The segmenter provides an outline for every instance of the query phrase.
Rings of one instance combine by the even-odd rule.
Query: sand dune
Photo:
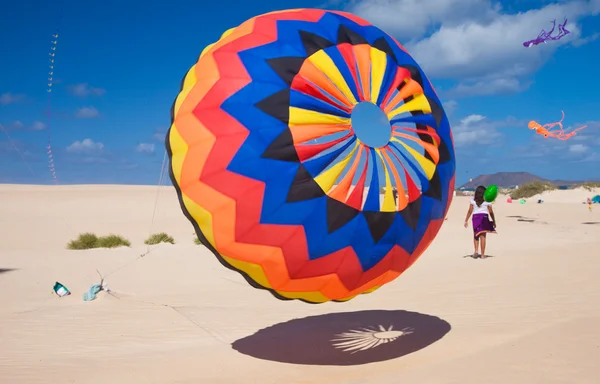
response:
[[[395,281],[372,294],[361,296],[347,303],[313,305],[275,300],[270,294],[251,288],[239,275],[222,267],[206,249],[193,243],[193,229],[182,214],[172,187],[150,187],[116,186],[63,186],[55,187],[0,185],[0,382],[5,383],[280,383],[409,383],[430,384],[509,383],[600,383],[600,279],[600,206],[589,212],[577,191],[555,191],[545,197],[546,204],[508,204],[501,198],[494,206],[498,219],[498,234],[490,237],[487,260],[472,259],[472,231],[462,227],[469,197],[456,197],[438,237],[418,262]],[[354,354],[334,346],[339,334],[364,327],[379,331],[382,325],[395,340]],[[65,243],[84,231],[122,234],[131,240],[132,248],[66,251]],[[94,302],[83,302],[81,294],[98,280],[96,268],[104,275],[115,296],[102,293]],[[151,232],[165,231],[175,237],[177,245],[155,245],[146,256],[143,241]],[[51,292],[55,280],[65,284],[74,294],[60,299]],[[376,337],[366,331],[362,338]]]

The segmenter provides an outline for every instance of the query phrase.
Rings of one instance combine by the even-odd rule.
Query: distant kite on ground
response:
[[[564,112],[562,111],[562,117],[560,121],[554,123],[550,123],[542,125],[533,120],[529,122],[528,126],[531,130],[535,130],[536,133],[541,135],[545,138],[552,137],[561,140],[567,140],[572,137],[576,135],[576,132],[581,130],[587,127],[585,125],[575,129],[568,133],[565,133],[562,123],[564,119]],[[552,131],[555,127],[559,128],[556,130]]]
[[[550,40],[558,40],[570,33],[570,31],[565,28],[567,21],[566,17],[563,23],[558,25],[559,33],[555,36],[551,36],[556,26],[556,20],[552,20],[553,28],[547,33],[543,28],[540,34],[535,39],[523,42],[523,45],[528,48],[534,45],[537,45],[542,43],[546,43]]]

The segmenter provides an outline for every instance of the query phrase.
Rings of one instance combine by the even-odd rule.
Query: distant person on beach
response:
[[[469,208],[464,223],[464,227],[467,228],[469,218],[473,215],[472,220],[474,235],[474,251],[473,258],[478,258],[478,253],[479,245],[481,245],[481,257],[482,259],[486,258],[485,254],[486,244],[486,233],[496,233],[496,222],[492,206],[492,203],[484,201],[484,193],[486,189],[484,186],[478,186],[475,192],[474,199],[470,201]],[[490,221],[489,216],[491,216],[492,221]]]

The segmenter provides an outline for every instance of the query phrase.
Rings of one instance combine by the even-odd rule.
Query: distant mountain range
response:
[[[540,177],[527,172],[500,172],[493,174],[481,175],[474,178],[470,181],[457,188],[460,189],[462,188],[467,189],[474,189],[480,185],[488,186],[494,184],[499,187],[508,188],[536,181],[549,182],[557,186],[566,186],[583,183],[585,181],[563,180],[551,180]],[[599,180],[590,180],[594,182]]]

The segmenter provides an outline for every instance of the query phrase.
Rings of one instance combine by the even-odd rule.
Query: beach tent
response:
[[[597,195],[592,198],[592,203],[595,203],[600,204],[600,195]]]

